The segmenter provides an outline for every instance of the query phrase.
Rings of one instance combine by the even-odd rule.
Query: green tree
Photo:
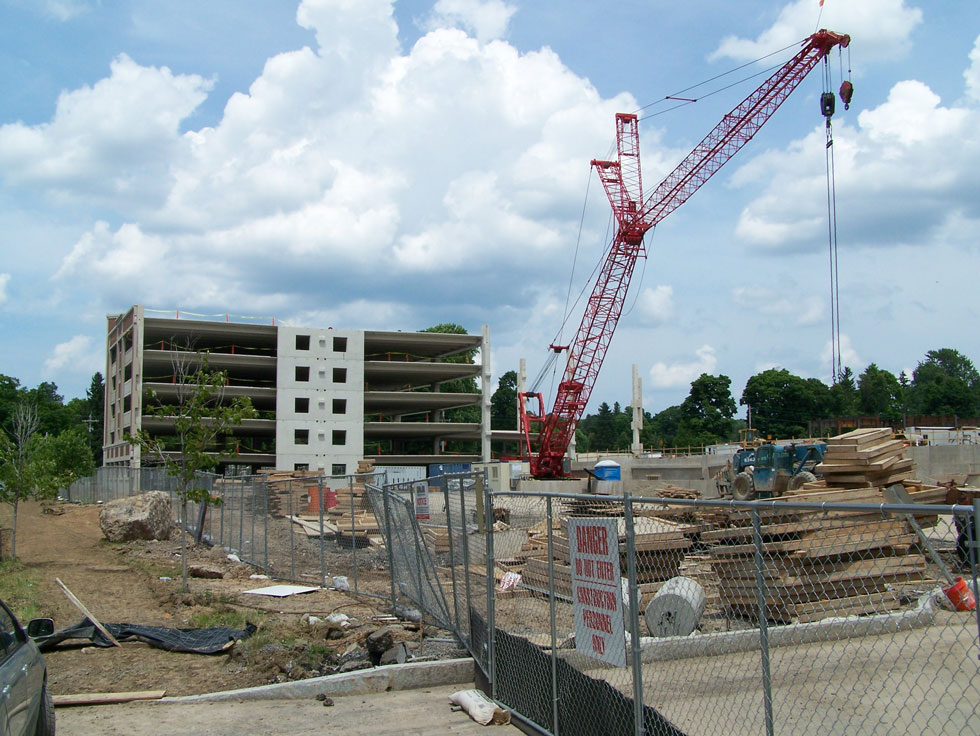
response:
[[[853,372],[850,368],[845,366],[837,381],[830,389],[831,409],[833,417],[855,416],[858,412],[859,404],[859,396]]]
[[[890,420],[901,414],[901,386],[897,377],[888,371],[878,368],[875,363],[870,363],[858,379],[859,409],[862,414],[873,415],[879,415]]]
[[[763,436],[775,438],[791,438],[805,435],[808,421],[813,417],[814,391],[811,384],[786,370],[772,368],[748,378],[739,403],[751,407],[753,427],[757,428]]]
[[[731,379],[725,375],[713,376],[703,373],[691,383],[689,395],[680,406],[682,418],[678,431],[678,442],[682,445],[706,445],[724,441],[730,437],[733,429],[733,419],[737,407],[730,393]]]
[[[102,452],[104,429],[104,393],[105,387],[103,377],[100,372],[96,372],[92,377],[89,387],[86,392],[85,401],[86,416],[82,418],[88,429],[87,435],[90,449],[96,466],[102,465]]]
[[[968,358],[956,350],[948,348],[929,351],[913,372],[910,390],[910,402],[913,412],[921,414],[953,414],[961,416],[980,416],[980,374]]]
[[[186,538],[188,501],[193,501],[207,506],[215,502],[208,489],[199,482],[199,473],[213,470],[220,464],[222,454],[234,456],[237,452],[229,432],[244,420],[257,415],[248,397],[237,397],[229,401],[225,398],[226,372],[210,370],[207,352],[176,351],[172,353],[173,374],[176,378],[176,401],[172,404],[162,404],[153,391],[149,392],[144,403],[144,413],[173,422],[173,435],[152,435],[144,429],[128,438],[131,443],[139,446],[147,459],[156,460],[175,479],[177,496],[180,503],[182,578],[183,589],[187,591],[187,567]]]
[[[642,436],[644,445],[652,446],[671,447],[677,446],[676,439],[683,417],[682,408],[678,405],[669,407],[652,416],[645,418]]]
[[[52,382],[42,382],[36,388],[26,391],[25,398],[36,407],[38,422],[38,431],[42,434],[48,434],[55,435],[68,428],[71,423],[71,419],[65,409],[62,396],[58,392],[57,386]]]
[[[498,381],[498,386],[491,398],[491,424],[492,428],[511,430],[517,428],[517,372],[512,370],[503,374]]]
[[[9,427],[0,432],[0,500],[11,505],[13,513],[13,530],[11,544],[11,555],[16,559],[16,530],[20,502],[27,499],[53,497],[57,490],[55,468],[44,448],[48,438],[39,434],[40,422],[37,409],[30,401],[23,399],[14,408]]]
[[[491,427],[500,430],[513,430],[518,429],[517,386],[517,372],[512,370],[503,374],[498,381],[498,386],[491,398]],[[517,444],[511,442],[499,443],[499,448],[503,455],[517,455],[520,451]]]
[[[55,436],[46,436],[38,449],[40,459],[52,470],[55,488],[66,488],[80,478],[89,476],[94,472],[95,464],[89,443],[88,431],[84,427],[77,426],[66,430]]]

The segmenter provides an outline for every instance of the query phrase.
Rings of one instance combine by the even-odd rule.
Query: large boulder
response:
[[[173,528],[173,522],[170,499],[167,493],[159,491],[151,491],[140,495],[111,501],[105,504],[100,513],[100,526],[104,535],[109,541],[120,542],[142,539],[147,540],[164,540],[170,538]]]

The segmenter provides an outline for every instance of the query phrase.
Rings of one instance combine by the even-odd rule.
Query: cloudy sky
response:
[[[831,57],[834,90],[851,68],[855,102],[834,117],[840,317],[844,363],[859,373],[870,361],[895,372],[912,369],[927,350],[952,346],[980,363],[980,15],[973,0],[895,0],[763,2],[634,0],[167,0],[0,0],[0,371],[30,386],[52,379],[67,397],[82,395],[93,372],[103,369],[105,317],[139,303],[153,309],[252,316],[306,326],[416,330],[444,321],[491,328],[493,375],[517,368],[521,356],[536,374],[568,311],[566,343],[580,320],[582,303],[574,304],[607,245],[609,207],[588,162],[611,155],[615,112],[643,109],[640,144],[648,190],[761,81],[760,72],[789,58],[797,42],[822,26],[852,35],[850,51]],[[744,151],[646,238],[651,257],[637,267],[627,305],[593,398],[629,403],[631,364],[639,364],[646,410],[654,412],[681,401],[700,372],[728,374],[737,400],[748,377],[773,365],[828,381],[831,372],[827,204],[820,71],[815,69]],[[701,101],[678,107],[663,98],[676,93]]]

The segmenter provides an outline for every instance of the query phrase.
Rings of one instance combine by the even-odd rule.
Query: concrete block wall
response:
[[[304,466],[311,470],[321,470],[328,474],[352,473],[363,454],[364,341],[362,331],[301,328],[279,326],[277,340],[276,467],[285,471]]]

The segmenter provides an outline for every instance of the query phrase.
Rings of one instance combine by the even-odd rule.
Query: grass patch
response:
[[[153,578],[168,577],[172,580],[179,580],[181,577],[182,569],[180,564],[170,564],[137,559],[127,558],[127,564],[129,564]]]
[[[0,597],[13,611],[19,620],[25,625],[31,619],[41,616],[39,586],[39,581],[22,563],[16,560],[0,561]]]
[[[251,611],[247,614],[227,606],[222,606],[215,608],[195,613],[190,618],[191,627],[198,628],[223,627],[243,629],[247,621],[255,618]]]

